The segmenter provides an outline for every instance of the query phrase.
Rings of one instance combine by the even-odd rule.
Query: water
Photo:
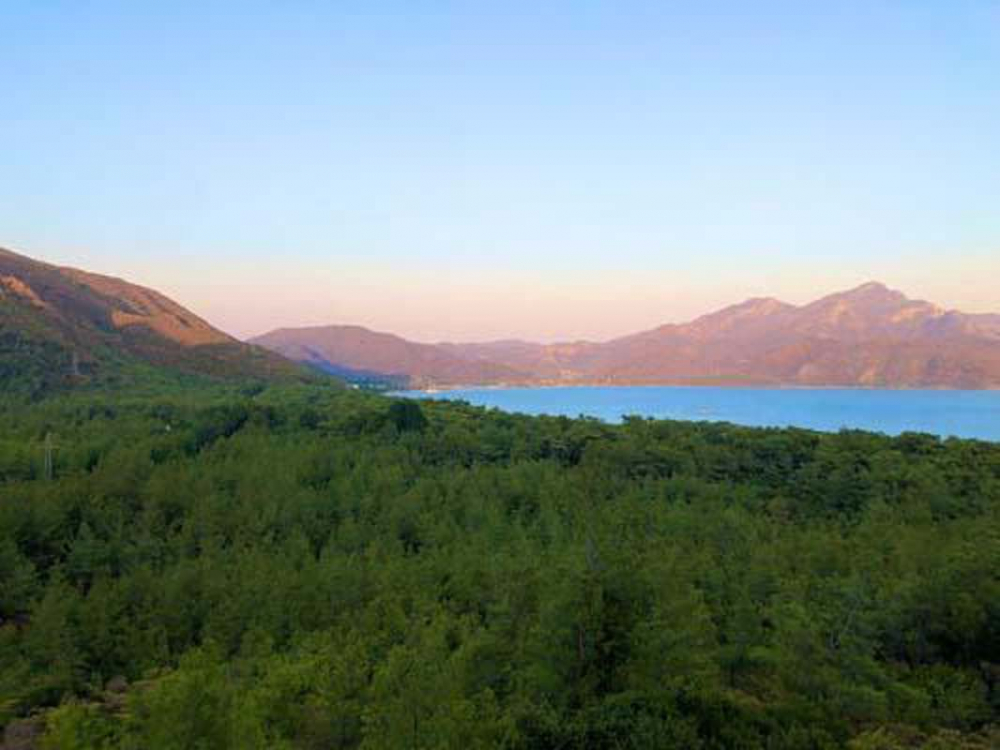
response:
[[[611,422],[619,421],[625,415],[696,421],[723,421],[752,426],[791,426],[827,431],[851,428],[894,434],[908,431],[1000,441],[1000,391],[882,390],[846,389],[764,389],[644,386],[628,387],[469,388],[432,393],[407,391],[404,395],[425,398],[464,400],[474,404],[519,413],[594,417]]]

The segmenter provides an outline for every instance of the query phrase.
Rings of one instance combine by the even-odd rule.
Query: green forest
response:
[[[851,430],[835,434],[629,418],[617,426],[592,420],[517,416],[455,403],[409,401],[340,387],[332,382],[220,385],[155,383],[144,390],[76,391],[29,401],[24,394],[0,402],[0,720],[10,748],[167,750],[401,748],[935,749],[1000,747],[1000,444],[908,434],[893,438]]]

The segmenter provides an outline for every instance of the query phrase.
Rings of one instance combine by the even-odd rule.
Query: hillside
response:
[[[362,329],[351,329],[350,346],[345,344],[344,328],[279,330],[254,341],[297,360],[320,359],[330,366],[341,365],[408,378],[413,386],[487,384],[656,384],[785,385],[958,388],[1000,388],[1000,315],[968,315],[907,297],[878,283],[869,283],[798,307],[770,298],[752,299],[683,324],[671,324],[601,343],[577,342],[544,345],[515,340],[472,344],[417,344]],[[331,346],[330,331],[340,332]],[[427,366],[443,362],[448,366]]]
[[[261,348],[239,342],[156,291],[115,278],[42,263],[0,247],[0,380],[7,390],[40,391],[93,381],[115,382],[131,367],[144,365],[175,372],[223,378],[272,378],[301,377],[301,369],[283,358]]]
[[[479,360],[449,351],[447,347],[411,342],[392,334],[379,333],[357,326],[326,326],[292,329],[280,329],[256,338],[251,342],[293,360],[348,377],[380,377],[390,382],[426,387],[438,383],[490,382],[530,382],[530,376],[511,365]]]

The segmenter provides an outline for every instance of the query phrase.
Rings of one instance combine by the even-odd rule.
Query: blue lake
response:
[[[909,431],[1000,441],[1000,391],[882,390],[846,389],[763,389],[649,386],[635,387],[469,388],[430,393],[411,391],[402,395],[424,398],[462,400],[474,404],[519,413],[594,417],[611,422],[618,421],[625,415],[696,421],[723,421],[752,426],[792,426],[827,431],[851,428],[894,434]]]

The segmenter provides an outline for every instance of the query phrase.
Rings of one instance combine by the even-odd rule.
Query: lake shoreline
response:
[[[389,392],[394,396],[438,401],[460,400],[478,406],[519,414],[595,418],[615,424],[630,416],[681,421],[724,422],[750,427],[810,429],[825,432],[853,429],[896,435],[906,432],[918,432],[946,437],[1000,441],[1000,390],[919,389],[890,389],[855,387],[782,387],[730,388],[718,386],[575,386],[563,386],[458,388],[443,390],[410,390]]]
[[[475,384],[445,385],[434,387],[417,387],[387,391],[389,395],[412,393],[444,393],[464,390],[491,391],[563,389],[580,388],[635,389],[678,388],[697,390],[704,389],[721,389],[737,391],[755,390],[778,391],[852,391],[875,392],[982,393],[1000,393],[1000,386],[987,388],[959,388],[943,386],[890,386],[834,385],[768,384],[745,384],[675,383],[671,382],[630,384],[626,383],[609,384],[601,383],[580,382],[575,383],[503,384]]]

